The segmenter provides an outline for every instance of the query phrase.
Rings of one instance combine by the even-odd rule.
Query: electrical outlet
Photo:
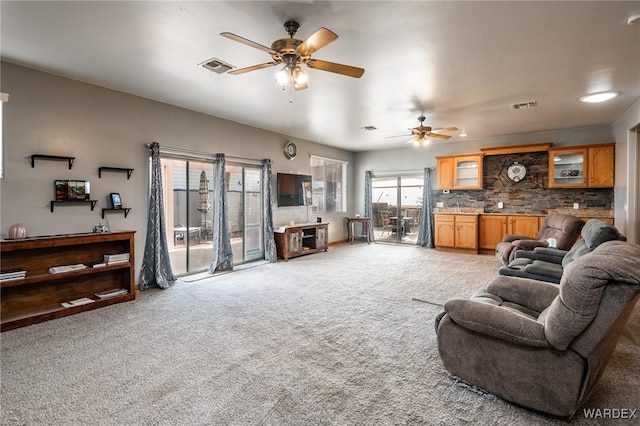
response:
[[[444,203],[442,202],[437,202],[436,205],[437,208],[442,208],[444,207]]]
[[[503,209],[504,207],[504,203],[502,202],[498,202],[498,205],[497,205],[499,209]]]
[[[579,209],[579,203],[573,203],[573,209]]]

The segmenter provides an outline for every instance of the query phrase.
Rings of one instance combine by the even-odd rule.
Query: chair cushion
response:
[[[626,237],[623,235],[612,225],[599,219],[590,219],[581,230],[582,239],[575,243],[569,252],[561,262],[564,268],[574,260],[595,249],[602,243],[615,240],[622,241],[626,241]]]
[[[582,230],[581,234],[589,249],[592,250],[604,242],[613,240],[626,241],[626,237],[619,233],[619,231],[613,225],[598,219],[590,219]]]
[[[563,273],[563,267],[560,265],[554,263],[536,260],[531,263],[523,269],[528,273],[556,278],[558,283]]]
[[[602,244],[593,251],[577,259],[566,268],[561,280],[559,296],[551,304],[545,318],[545,335],[550,344],[557,349],[564,350],[570,345],[572,341],[586,329],[595,317],[600,307],[600,303],[606,288],[612,285],[620,285],[624,284],[638,286],[635,292],[640,291],[640,270],[638,259],[640,259],[640,246],[619,241],[609,241]],[[610,300],[606,308],[610,313],[600,313],[603,318],[610,316],[617,317],[613,301]],[[625,297],[624,292],[612,289],[620,298]],[[624,304],[629,301],[619,300]]]
[[[546,240],[553,237],[556,240],[557,248],[564,250],[570,249],[579,236],[581,230],[585,223],[581,218],[572,215],[564,214],[553,214],[546,217],[540,230],[537,237],[538,240]]]

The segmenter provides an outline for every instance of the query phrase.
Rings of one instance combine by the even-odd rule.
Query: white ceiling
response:
[[[420,113],[427,117],[425,124],[434,128],[456,126],[475,138],[610,124],[640,98],[640,24],[627,25],[628,16],[640,13],[640,1],[560,2],[406,2],[402,1],[354,2],[309,0],[305,1],[95,2],[1,2],[1,55],[3,60],[186,108],[290,136],[356,151],[404,147],[409,137],[388,137],[409,134],[408,128],[417,126]],[[323,26],[339,35],[339,39],[314,53],[313,58],[366,68],[363,78],[357,79],[308,68],[310,89],[293,93],[293,103],[274,81],[275,67],[235,76],[210,72],[197,65],[214,57],[240,68],[270,61],[269,54],[218,35],[226,30],[269,47],[275,39],[289,37],[282,25],[292,18],[302,25],[295,38],[304,39]],[[602,104],[584,104],[577,101],[584,93],[617,90],[622,96]],[[536,100],[537,108],[511,110],[511,104]],[[460,143],[465,140],[454,131],[449,141],[436,143]],[[361,127],[373,125],[379,130],[365,131]]]

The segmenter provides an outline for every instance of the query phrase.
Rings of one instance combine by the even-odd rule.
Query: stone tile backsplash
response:
[[[561,189],[548,188],[548,172],[549,168],[547,151],[530,153],[485,156],[483,166],[483,190],[470,191],[466,190],[453,190],[448,194],[443,194],[441,190],[433,190],[434,203],[439,202],[444,203],[444,207],[455,207],[458,202],[460,207],[471,208],[483,208],[486,213],[520,214],[547,214],[547,209],[573,209],[573,203],[579,203],[579,210],[613,210],[614,190],[611,188],[595,188]],[[507,176],[507,169],[514,161],[523,164],[527,170],[526,176],[519,182],[513,182]],[[498,208],[499,201],[505,205],[502,209]]]

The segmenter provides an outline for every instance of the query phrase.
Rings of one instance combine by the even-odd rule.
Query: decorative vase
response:
[[[8,237],[11,239],[22,239],[26,238],[27,235],[27,231],[25,226],[19,223],[18,223],[11,226],[8,233]]]

